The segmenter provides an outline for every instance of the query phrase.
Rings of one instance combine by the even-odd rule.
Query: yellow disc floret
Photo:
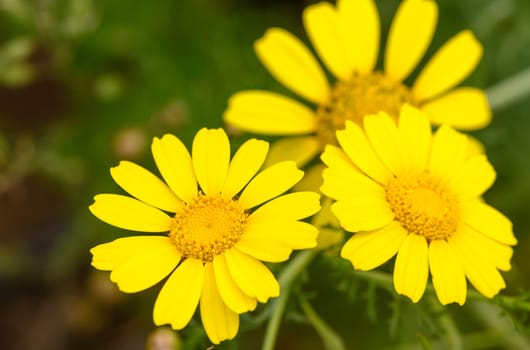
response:
[[[229,249],[239,240],[243,232],[248,216],[244,209],[239,206],[238,202],[231,199],[227,199],[220,196],[207,196],[200,194],[194,200],[189,203],[175,215],[169,235],[172,239],[179,252],[185,257],[195,258],[207,262],[212,261],[215,256],[220,254]]]
[[[386,187],[386,197],[395,215],[395,220],[399,222],[408,232],[423,236],[429,241],[448,238],[455,232],[459,218],[456,198],[440,180],[425,172],[417,175],[409,176],[394,177]]]
[[[381,111],[388,113],[392,117],[397,118],[401,107],[405,102],[414,105],[413,97],[409,88],[399,82],[395,81],[379,72],[372,72],[374,73],[364,74],[355,73],[350,80],[337,82],[331,91],[329,101],[325,104],[320,105],[317,110],[317,134],[322,145],[331,144],[336,144],[335,137],[335,132],[344,128],[346,120],[350,120],[362,126],[363,117],[370,114],[375,114]]]

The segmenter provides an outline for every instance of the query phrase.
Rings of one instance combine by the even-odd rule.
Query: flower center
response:
[[[380,72],[375,72],[367,74],[362,74],[355,72],[350,80],[346,81],[338,81],[332,89],[329,100],[326,104],[320,105],[317,110],[317,135],[322,146],[329,144],[336,144],[335,133],[338,130],[344,129],[346,120],[350,120],[362,126],[363,117],[370,114],[374,114],[383,111],[396,119],[399,114],[400,108],[405,103],[414,104],[414,100],[410,89],[404,85],[391,79]]]
[[[425,172],[416,176],[404,177],[394,177],[386,187],[386,198],[390,205],[395,215],[395,220],[399,222],[408,232],[423,236],[429,241],[448,238],[455,232],[459,218],[456,198],[441,181]]]
[[[200,193],[199,196],[189,203],[179,212],[175,216],[173,220],[169,235],[172,240],[179,251],[184,257],[190,257],[202,260],[204,262],[209,262],[213,260],[214,256],[218,255],[231,248],[239,239],[243,232],[248,216],[244,209],[239,206],[238,202],[233,200],[224,198],[220,196],[206,196]]]

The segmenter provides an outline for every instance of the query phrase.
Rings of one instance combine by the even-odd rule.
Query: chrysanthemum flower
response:
[[[133,293],[149,288],[169,275],[162,288],[154,306],[153,318],[156,325],[169,324],[177,330],[187,326],[199,303],[202,322],[208,336],[214,344],[236,336],[239,324],[239,314],[254,309],[258,302],[266,303],[269,298],[279,296],[279,284],[267,267],[261,261],[276,262],[285,261],[293,250],[315,247],[317,232],[315,227],[300,220],[317,212],[320,207],[318,194],[311,192],[299,192],[281,195],[301,179],[303,174],[293,162],[278,163],[256,174],[261,167],[268,151],[268,142],[252,139],[243,144],[230,161],[230,147],[228,137],[222,129],[201,129],[194,138],[191,157],[181,140],[170,134],[153,140],[152,151],[157,166],[165,182],[147,170],[133,163],[124,161],[110,171],[118,185],[135,198],[114,194],[102,194],[95,196],[95,202],[90,207],[91,212],[102,221],[123,229],[146,232],[166,232],[162,236],[148,235],[120,238],[92,249],[92,265],[98,269],[111,271],[110,278],[124,292]]]
[[[427,117],[420,111],[405,104],[402,109],[397,126],[392,118],[383,112],[365,117],[363,122],[364,130],[355,123],[347,120],[345,130],[336,132],[340,147],[328,145],[321,157],[328,168],[323,171],[324,182],[320,191],[337,201],[331,207],[345,230],[355,233],[342,248],[341,255],[352,262],[355,269],[370,270],[381,265],[396,255],[393,278],[396,291],[417,302],[424,294],[430,270],[435,291],[442,305],[454,302],[464,304],[466,297],[466,277],[477,290],[487,297],[493,297],[506,285],[498,270],[506,271],[511,268],[512,245],[516,244],[511,222],[505,216],[482,200],[481,195],[493,184],[496,174],[485,155],[468,156],[468,137],[443,124],[434,135]]]
[[[423,110],[434,124],[448,124],[459,129],[477,129],[486,126],[492,117],[484,90],[468,87],[453,88],[462,81],[474,70],[482,55],[482,47],[469,30],[462,31],[445,43],[425,66],[411,86],[404,82],[421,60],[432,39],[437,22],[437,4],[429,0],[405,0],[400,4],[389,32],[382,70],[375,69],[380,43],[380,20],[374,0],[338,0],[336,6],[323,2],[307,7],[303,14],[304,27],[320,59],[336,79],[331,86],[317,61],[306,46],[292,34],[280,28],[271,28],[254,44],[257,56],[275,79],[301,97],[317,107],[311,108],[296,100],[280,94],[258,90],[241,91],[232,96],[224,116],[225,122],[243,130],[260,134],[292,136],[278,143],[279,154],[288,156],[303,164],[319,153],[326,144],[336,144],[335,131],[343,128],[348,119],[362,126],[363,116],[383,111],[396,119],[402,104],[407,103]]]

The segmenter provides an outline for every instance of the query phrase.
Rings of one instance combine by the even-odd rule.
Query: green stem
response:
[[[320,336],[324,344],[324,348],[328,350],[347,350],[339,335],[327,324],[322,320],[309,303],[305,298],[301,298],[300,304],[306,316],[314,327]]]
[[[491,108],[498,111],[530,94],[530,68],[528,68],[506,79],[487,89],[486,91]]]
[[[454,321],[450,314],[448,312],[438,301],[433,295],[430,295],[429,300],[432,309],[437,315],[439,323],[441,327],[445,332],[447,336],[447,342],[448,348],[455,350],[459,350],[463,349],[463,343],[462,338]]]
[[[318,252],[317,250],[305,250],[307,251],[300,252],[284,269],[278,278],[281,292],[279,298],[273,301],[272,310],[265,334],[262,350],[274,350],[279,328],[288,300],[293,282],[300,272],[305,268]]]

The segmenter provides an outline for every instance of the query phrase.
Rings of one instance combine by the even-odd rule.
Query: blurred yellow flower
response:
[[[494,208],[484,203],[480,196],[493,184],[496,174],[485,155],[468,156],[468,137],[443,124],[433,135],[427,116],[417,109],[406,105],[402,108],[397,125],[387,113],[366,116],[363,121],[364,130],[355,123],[347,120],[345,130],[336,132],[340,148],[329,144],[322,155],[322,160],[329,167],[323,171],[324,182],[320,191],[336,200],[331,209],[346,230],[355,233],[342,248],[341,255],[352,262],[355,269],[370,270],[381,265],[397,254],[393,277],[396,291],[417,302],[424,293],[430,271],[437,296],[442,304],[455,303],[464,304],[466,297],[466,277],[485,297],[493,297],[506,285],[498,270],[509,271],[515,240],[510,221]]]
[[[436,27],[438,8],[433,0],[405,0],[399,6],[388,35],[383,70],[375,70],[380,43],[380,22],[377,8],[373,0],[338,0],[336,6],[325,1],[308,7],[303,11],[303,23],[310,40],[321,60],[337,80],[333,85],[329,85],[325,74],[308,48],[295,36],[280,28],[271,28],[254,44],[257,56],[275,79],[304,99],[317,106],[313,109],[289,97],[268,91],[252,90],[238,92],[231,97],[224,118],[227,123],[240,129],[260,134],[292,136],[277,146],[282,149],[275,153],[303,164],[318,154],[326,144],[336,144],[335,131],[343,129],[347,119],[362,125],[363,116],[383,111],[396,119],[402,104],[407,103],[422,109],[434,124],[448,124],[460,129],[468,130],[482,128],[490,122],[491,112],[484,90],[468,87],[453,88],[462,81],[474,70],[482,55],[482,47],[469,30],[462,31],[445,43],[424,67],[412,85],[408,86],[404,81],[418,65],[430,43]]]
[[[298,192],[282,195],[302,178],[303,172],[297,169],[295,163],[287,161],[273,165],[258,173],[268,152],[268,142],[252,139],[243,144],[230,161],[230,143],[223,129],[201,129],[194,138],[191,155],[179,139],[169,134],[153,140],[152,151],[156,163],[165,183],[152,173],[133,163],[124,161],[111,170],[111,175],[119,186],[133,197],[114,194],[98,194],[90,208],[91,212],[102,221],[123,229],[146,232],[169,232],[163,236],[145,235],[122,238],[94,247],[92,265],[98,269],[111,271],[110,278],[124,292],[133,293],[149,288],[169,275],[154,305],[153,319],[156,325],[170,324],[174,329],[181,329],[187,325],[200,302],[200,313],[203,325],[210,340],[215,343],[235,337],[239,324],[239,314],[255,309],[258,301],[264,303],[270,298],[279,296],[279,284],[271,272],[261,261],[278,262],[287,260],[293,249],[315,248],[317,232],[315,226],[299,221],[317,212],[320,207],[318,194],[311,192]]]

